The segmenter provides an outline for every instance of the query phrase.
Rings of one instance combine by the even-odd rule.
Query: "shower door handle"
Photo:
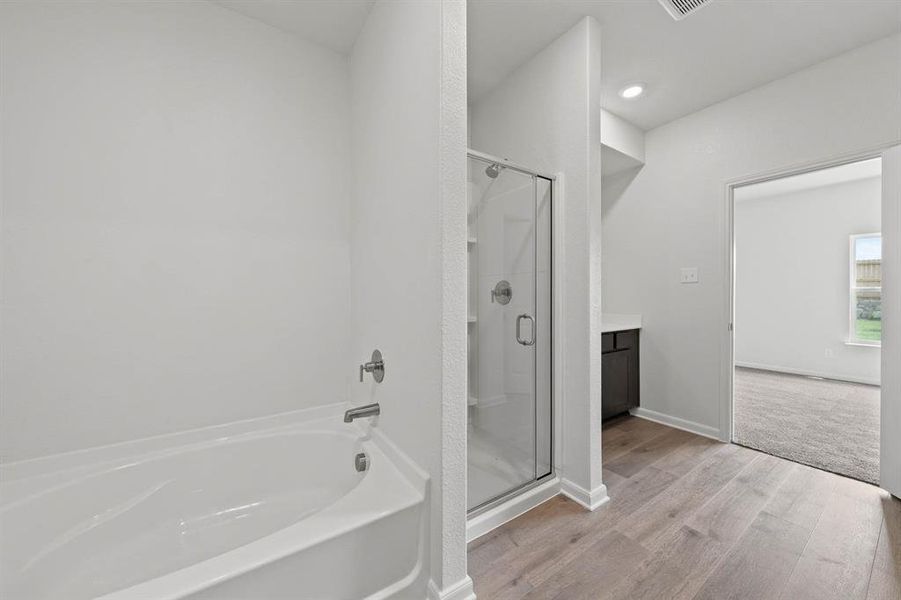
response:
[[[535,343],[535,323],[534,318],[529,315],[524,313],[517,316],[516,321],[516,338],[518,343],[525,346],[533,346]],[[528,340],[523,338],[521,334],[521,324],[523,320],[529,320],[531,327],[531,336]]]

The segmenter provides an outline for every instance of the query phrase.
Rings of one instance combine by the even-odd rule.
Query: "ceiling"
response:
[[[901,0],[716,0],[681,21],[674,21],[655,0],[468,0],[468,74],[470,101],[480,97],[586,15],[595,16],[602,25],[602,107],[647,130],[869,42],[901,31]],[[213,0],[220,5],[343,53],[349,53],[375,0]],[[647,93],[631,101],[620,98],[617,92],[629,82],[647,83]]]
[[[759,183],[736,188],[734,192],[735,202],[768,198],[794,192],[865,179],[880,177],[882,164],[880,157],[846,164],[795,175],[788,176]]]
[[[375,0],[211,0],[217,4],[329,48],[342,54],[349,54],[358,35]]]
[[[647,130],[864,44],[901,31],[901,0],[716,0],[681,21],[674,21],[655,0],[468,0],[468,75],[470,100],[478,98],[586,15],[594,16],[602,24],[602,107]],[[648,84],[646,94],[631,101],[620,98],[617,91],[634,80]]]

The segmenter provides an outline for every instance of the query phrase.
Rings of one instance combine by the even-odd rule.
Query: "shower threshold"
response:
[[[554,472],[543,477],[512,490],[501,496],[472,509],[467,516],[467,543],[483,535],[560,494],[562,490],[560,480]]]

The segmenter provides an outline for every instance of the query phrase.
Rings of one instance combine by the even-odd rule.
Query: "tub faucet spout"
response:
[[[380,407],[378,403],[374,403],[347,410],[344,416],[344,423],[350,423],[359,418],[376,416],[380,414]]]

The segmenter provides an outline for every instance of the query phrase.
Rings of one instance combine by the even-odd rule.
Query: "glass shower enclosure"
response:
[[[552,177],[482,153],[470,151],[468,158],[468,252],[469,256],[468,343],[468,508],[470,515],[486,510],[553,474],[552,339]]]

